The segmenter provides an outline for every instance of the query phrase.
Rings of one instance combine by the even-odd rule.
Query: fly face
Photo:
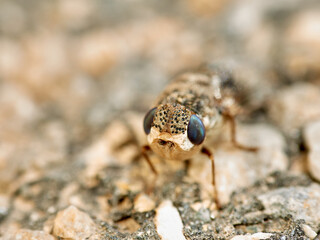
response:
[[[205,138],[205,128],[200,118],[185,107],[179,104],[162,104],[150,110],[146,115],[144,121],[144,128],[149,145],[153,151],[162,157],[173,160],[184,160],[190,158],[201,149],[202,144]]]

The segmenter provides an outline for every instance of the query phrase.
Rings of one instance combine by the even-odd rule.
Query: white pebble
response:
[[[311,227],[305,224],[303,224],[302,227],[305,234],[305,235],[311,239],[314,239],[316,236],[318,234],[314,231],[313,230]]]
[[[266,233],[258,232],[260,233],[256,233],[251,235],[250,234],[244,235],[238,235],[232,238],[231,240],[257,240],[270,238],[273,235],[270,233]]]
[[[183,226],[182,221],[179,214],[177,210],[173,205],[171,201],[167,200],[163,202],[162,202],[158,208],[157,209],[156,213],[155,222],[157,229],[158,234],[160,235],[162,240],[185,240],[185,238],[182,231],[183,231]]]

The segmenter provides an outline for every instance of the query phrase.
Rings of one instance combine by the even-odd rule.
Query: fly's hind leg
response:
[[[246,151],[250,151],[254,152],[258,151],[258,148],[256,147],[247,146],[242,144],[237,141],[236,136],[236,125],[235,116],[232,115],[226,112],[222,114],[224,115],[223,116],[229,121],[231,129],[231,140],[234,145],[234,146],[238,148]]]
[[[214,190],[214,202],[215,202],[218,209],[221,209],[221,206],[218,197],[217,188],[215,178],[215,165],[214,156],[213,154],[208,148],[204,147],[201,150],[202,153],[208,156],[211,161],[212,171],[212,183]]]

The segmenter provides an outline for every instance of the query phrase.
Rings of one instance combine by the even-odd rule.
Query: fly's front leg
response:
[[[201,150],[202,153],[208,156],[211,161],[212,171],[212,183],[214,190],[214,202],[215,202],[218,209],[221,209],[221,206],[218,197],[217,188],[215,178],[215,165],[214,156],[213,154],[208,148],[204,147]]]
[[[146,145],[144,145],[141,149],[141,153],[143,157],[147,162],[149,166],[153,173],[157,176],[158,174],[149,157],[147,153],[150,151],[151,151],[151,150],[150,146]]]
[[[141,153],[144,159],[145,159],[153,173],[154,173],[155,177],[151,184],[151,182],[146,183],[146,191],[149,195],[154,189],[155,183],[158,177],[158,173],[157,172],[148,155],[148,151],[149,153],[151,150],[151,148],[147,145],[146,145],[141,148]]]

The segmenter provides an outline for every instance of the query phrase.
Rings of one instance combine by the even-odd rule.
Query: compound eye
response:
[[[150,133],[151,128],[153,121],[154,116],[157,108],[155,107],[148,111],[148,112],[145,116],[143,126],[144,126],[144,130],[147,135]]]
[[[202,122],[198,116],[194,115],[192,115],[189,122],[187,132],[188,138],[193,144],[198,145],[199,145],[204,141],[205,137],[205,128]]]

